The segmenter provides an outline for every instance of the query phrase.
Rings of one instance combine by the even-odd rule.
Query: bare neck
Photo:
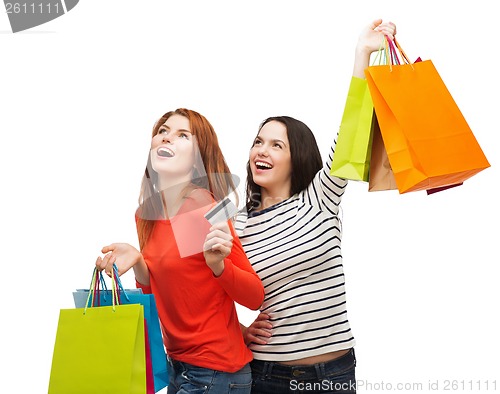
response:
[[[280,189],[276,189],[272,190],[261,188],[261,202],[260,206],[258,210],[262,210],[268,208],[281,202],[291,197],[289,190],[289,185]]]
[[[185,199],[195,187],[190,183],[185,183],[181,184],[178,184],[162,190],[161,194],[162,202],[163,209],[165,218],[168,219],[174,217],[177,213],[181,207]]]

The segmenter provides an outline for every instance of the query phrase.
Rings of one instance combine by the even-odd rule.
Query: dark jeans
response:
[[[270,394],[291,393],[296,394],[319,393],[333,393],[356,394],[355,368],[356,362],[354,349],[351,349],[348,353],[334,360],[325,363],[303,366],[290,366],[277,363],[258,360],[253,360],[251,363],[253,383],[252,388],[252,394]]]

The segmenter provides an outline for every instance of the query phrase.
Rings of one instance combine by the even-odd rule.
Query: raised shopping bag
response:
[[[396,41],[394,42],[404,60],[401,64],[369,66],[365,73],[384,143],[397,186],[400,193],[438,188],[460,183],[490,166],[478,142],[431,60],[410,63],[407,56]]]
[[[337,141],[330,171],[331,175],[347,179],[363,181],[368,181],[368,174],[370,163],[370,157],[372,141],[373,106],[370,94],[367,85],[366,80],[352,76],[342,118]]]
[[[335,151],[330,170],[331,175],[337,176],[346,179],[364,181],[368,181],[372,147],[373,129],[375,127],[374,110],[370,92],[365,79],[359,78],[352,76],[345,104],[338,135]],[[384,40],[374,59],[372,64],[386,64],[388,61],[384,44],[387,45],[387,41]]]

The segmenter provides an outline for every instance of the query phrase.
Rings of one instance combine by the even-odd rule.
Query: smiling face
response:
[[[290,198],[292,166],[290,146],[287,134],[286,126],[282,123],[277,121],[270,121],[263,126],[255,140],[250,152],[250,160],[249,162],[254,182],[262,188],[263,195],[268,194],[275,198],[280,197],[284,199]]]
[[[190,125],[189,120],[185,117],[180,115],[174,114],[167,119],[159,128],[157,134],[153,136],[151,143],[151,152],[150,150],[152,168],[157,173],[161,189],[172,184],[178,184],[191,181],[195,158],[195,139],[190,130]]]

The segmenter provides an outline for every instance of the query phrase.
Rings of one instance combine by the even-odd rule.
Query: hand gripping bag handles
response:
[[[113,295],[110,306],[61,309],[57,329],[52,362],[48,394],[77,394],[105,393],[122,394],[126,393],[139,394],[146,394],[146,356],[144,308],[139,304],[122,305],[118,303],[116,279],[112,278]],[[98,279],[98,272],[95,268],[91,288],[95,290]],[[90,291],[89,298],[95,296],[95,291]]]
[[[460,183],[490,166],[483,152],[465,119],[430,59],[411,64],[399,44],[393,40],[403,59],[403,64],[395,64],[371,66],[364,70],[379,124],[382,137],[398,189],[400,193],[437,188]]]
[[[331,165],[330,174],[345,179],[363,181],[368,181],[372,146],[373,130],[377,125],[372,101],[368,87],[365,79],[359,78],[352,76],[346,100],[333,159]],[[374,59],[373,64],[386,64],[387,60],[386,53],[379,49],[377,55]]]
[[[124,289],[117,272],[116,265],[114,268],[118,290],[117,294],[120,300],[120,304],[141,304],[144,308],[144,314],[147,325],[147,334],[151,357],[151,363],[154,381],[154,391],[157,392],[166,387],[169,381],[169,377],[167,368],[166,353],[164,348],[162,334],[154,294],[143,294],[141,289]],[[82,308],[86,305],[89,306],[108,306],[112,304],[111,292],[107,289],[101,272],[99,276],[99,280],[102,285],[102,290],[96,291],[94,299],[88,297],[89,290],[84,290],[80,289],[73,292],[75,307]]]

